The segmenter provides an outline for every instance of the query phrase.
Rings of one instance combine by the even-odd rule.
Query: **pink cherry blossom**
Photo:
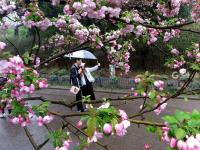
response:
[[[80,120],[76,125],[76,127],[81,128],[81,127],[83,124],[84,123]]]
[[[43,119],[40,115],[37,120],[38,122],[38,126],[43,126],[44,122],[43,123]]]
[[[6,44],[4,42],[0,42],[0,53],[4,48],[5,50]]]
[[[179,55],[180,52],[176,49],[172,49],[171,52],[173,55]]]
[[[63,144],[63,145],[66,149],[67,150],[69,149],[70,143],[73,141],[69,140],[65,140]]]
[[[44,116],[43,121],[43,122],[47,124],[51,122],[53,120],[53,116],[47,115],[48,116]]]
[[[97,142],[97,140],[103,138],[103,134],[98,132],[99,131],[95,131],[93,137],[92,138],[88,138],[88,143]]]
[[[147,150],[149,150],[151,146],[148,144],[144,144],[144,148]]]
[[[127,120],[128,118],[128,116],[124,110],[119,109],[119,114],[122,120]]]
[[[105,123],[107,124],[104,124],[103,130],[105,134],[111,134],[112,130],[112,128],[111,124]]]
[[[68,4],[64,6],[63,12],[68,15],[71,15],[72,13],[71,9],[70,11],[70,6]]]
[[[187,140],[186,142],[188,149],[192,149],[191,150],[195,148],[197,143],[198,143],[197,139],[194,138],[194,136],[190,136]]]
[[[173,137],[170,141],[170,146],[171,148],[175,148],[177,145],[177,140],[174,138]]]
[[[123,124],[121,122],[120,124],[116,124],[115,126],[116,134],[119,136],[124,136],[126,133],[127,132]]]

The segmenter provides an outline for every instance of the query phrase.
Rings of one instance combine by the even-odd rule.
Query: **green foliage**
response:
[[[87,125],[87,127],[86,131],[87,135],[91,138],[94,134],[95,130],[98,130],[99,132],[103,132],[103,128],[104,124],[109,123],[114,127],[118,122],[118,111],[113,107],[108,107],[104,108],[104,107],[96,109],[95,109],[92,107],[90,107],[89,110],[90,115],[85,116],[81,118],[82,121],[86,121]]]
[[[69,139],[69,134],[66,132],[65,132],[61,129],[54,131],[48,133],[47,137],[50,139],[54,146],[55,147],[61,147],[63,143],[63,141]]]
[[[12,110],[11,115],[14,116],[18,117],[20,114],[22,117],[26,117],[27,115],[27,108],[23,106],[25,105],[19,104],[21,103],[16,100],[13,100],[12,103]]]
[[[200,112],[196,110],[195,110],[191,113],[189,113],[177,110],[173,116],[164,116],[163,119],[164,120],[169,124],[170,132],[169,130],[169,135],[170,137],[174,137],[179,140],[184,140],[186,138],[186,134],[188,136],[194,135],[194,136],[199,132],[200,128]]]
[[[87,130],[86,131],[87,135],[91,138],[93,135],[95,131],[96,127],[97,120],[96,117],[92,117],[88,119],[87,124]]]
[[[186,133],[184,129],[180,128],[178,128],[175,132],[175,137],[179,140],[183,139],[186,135]]]
[[[51,102],[43,102],[43,103],[37,106],[36,105],[32,106],[33,111],[34,111],[37,116],[42,116],[42,117],[46,115],[47,114],[50,103]]]

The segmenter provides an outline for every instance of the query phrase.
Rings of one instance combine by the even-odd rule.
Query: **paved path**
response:
[[[143,146],[146,142],[152,145],[152,150],[166,150],[166,145],[160,142],[156,138],[156,136],[150,133],[147,133],[143,127],[138,128],[136,125],[132,125],[128,130],[129,130],[128,134],[124,137],[120,138],[118,137],[113,137],[108,139],[104,139],[101,141],[109,145],[109,149],[114,150],[144,150]],[[0,150],[33,150],[33,149],[27,138],[24,133],[24,130],[18,126],[12,125],[5,121],[1,119],[0,122]],[[200,111],[200,101],[196,101],[192,100],[188,102],[178,99],[170,102],[166,110],[163,114],[169,114],[173,113],[177,109],[181,109],[186,111],[190,111],[195,108]],[[54,100],[58,100],[62,99],[68,101],[70,104],[74,99],[73,95],[69,94],[68,90],[55,90],[50,89],[46,90],[42,90],[33,95],[40,95]],[[47,132],[46,129],[35,126],[30,126],[29,128],[33,136],[37,143],[41,143],[45,138],[43,135]],[[141,105],[142,101],[136,101],[138,102],[130,103],[131,102],[119,107],[127,110],[128,114],[132,114],[137,112],[140,105]],[[50,107],[52,110],[64,113],[72,112],[62,106],[54,105]],[[115,98],[123,95],[118,94],[113,94],[98,92],[100,93],[96,93],[96,97],[111,97]],[[56,121],[50,124],[51,128],[57,129],[62,122],[56,118]],[[49,143],[41,150],[54,150]],[[102,149],[94,144],[90,148],[90,150],[100,150]],[[153,118],[159,121],[161,120],[153,114],[149,114],[148,116],[153,119]],[[79,118],[69,118],[71,121],[76,122]],[[72,111],[76,111],[74,108]]]

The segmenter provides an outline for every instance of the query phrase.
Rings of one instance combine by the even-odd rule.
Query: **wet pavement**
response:
[[[146,143],[150,144],[153,150],[165,150],[167,146],[163,143],[159,142],[158,138],[154,135],[146,132],[144,127],[142,125],[139,129],[137,125],[133,125],[128,129],[128,133],[123,137],[118,137],[114,136],[108,139],[104,138],[101,142],[108,145],[109,150],[144,150],[144,144]],[[0,119],[0,150],[34,150],[28,139],[25,134],[24,130],[22,128],[15,125],[12,125],[4,119]],[[182,99],[177,99],[169,102],[166,110],[161,116],[165,114],[172,114],[177,109],[188,111],[195,109],[200,110],[200,101],[193,100],[186,102]],[[49,99],[56,100],[64,100],[70,103],[75,100],[74,96],[70,94],[68,90],[57,90],[50,89],[44,90],[39,91],[32,96],[43,96]],[[28,127],[35,140],[38,144],[42,143],[45,139],[45,135],[47,132],[46,128],[37,127],[37,125],[33,125]],[[128,114],[133,114],[137,112],[139,107],[143,102],[139,100],[134,102],[127,102],[126,104],[119,106],[121,109],[125,109]],[[66,113],[75,112],[76,108],[71,110],[62,106],[56,105],[52,105],[50,109],[57,112]],[[119,94],[113,94],[98,92],[96,94],[97,98],[107,97],[111,97],[116,98],[124,95]],[[52,129],[58,129],[61,124],[61,120],[57,118],[49,125]],[[50,143],[49,143],[43,147],[42,150],[54,150]],[[147,115],[149,116],[150,120],[154,119],[158,121],[162,121],[152,113]],[[102,148],[94,144],[90,148],[90,150],[102,150]],[[75,123],[78,119],[78,117],[71,118],[67,118],[71,121]],[[72,136],[72,139],[76,140],[75,136]],[[34,103],[39,103],[39,101],[35,101]]]

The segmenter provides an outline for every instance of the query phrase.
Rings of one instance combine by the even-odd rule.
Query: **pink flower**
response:
[[[81,128],[81,127],[83,124],[84,123],[80,120],[76,125],[77,128]]]
[[[191,136],[187,139],[186,143],[188,148],[189,149],[193,150],[195,147],[198,141],[196,141],[198,140],[193,137],[195,136]]]
[[[51,25],[52,27],[52,22],[47,18],[44,19],[44,20],[37,22],[36,26],[42,30],[43,31],[47,30]]]
[[[174,138],[172,138],[170,142],[170,146],[171,148],[175,148],[177,144],[177,140]]]
[[[68,4],[64,6],[63,11],[65,14],[69,15],[73,14],[72,13],[70,9],[70,6]]]
[[[71,142],[71,140],[68,140],[64,141],[63,145],[66,149],[67,150],[68,150]]]
[[[16,124],[20,123],[19,122],[19,118],[15,117],[16,118],[11,119],[11,123]]]
[[[43,126],[44,122],[43,123],[43,119],[40,115],[37,120],[38,124],[38,126]]]
[[[93,137],[92,138],[88,138],[88,143],[97,142],[97,140],[103,138],[103,133],[98,133],[100,132],[95,131]]]
[[[154,86],[158,88],[160,91],[164,90],[164,82],[160,80],[158,80],[154,82]]]
[[[181,140],[180,139],[177,143],[177,146],[179,150],[182,150],[183,146],[185,142],[184,142]]]
[[[123,125],[126,130],[129,126],[130,128],[130,121],[126,120],[124,120],[120,123],[123,124]]]
[[[139,78],[135,78],[134,82],[137,83],[138,83],[142,80]]]
[[[151,146],[148,144],[144,144],[144,148],[148,150],[148,148],[149,150]]]
[[[133,95],[135,96],[138,96],[138,93],[136,92],[135,91]]]
[[[116,124],[115,126],[116,134],[119,136],[124,136],[127,131],[126,130],[123,124],[121,122],[120,124]]]
[[[1,42],[0,43],[0,51],[4,49],[5,49],[6,45],[5,43]]]
[[[53,120],[53,116],[48,115],[43,118],[43,122],[47,124],[51,122]]]
[[[111,134],[112,130],[112,128],[111,124],[105,123],[107,124],[104,124],[103,130],[105,134]]]
[[[171,53],[175,55],[179,55],[180,52],[176,49],[172,49],[171,52]]]
[[[83,5],[79,2],[74,2],[73,6],[71,6],[77,10],[81,10],[82,6]]]
[[[128,116],[124,110],[119,109],[119,114],[122,120],[127,120],[128,118]]]

